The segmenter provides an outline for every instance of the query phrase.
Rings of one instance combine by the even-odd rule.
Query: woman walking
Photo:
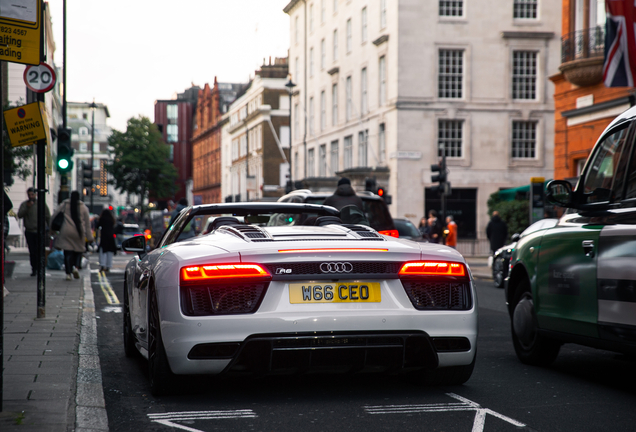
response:
[[[112,265],[114,253],[116,252],[116,246],[114,236],[114,229],[116,222],[111,211],[106,207],[102,212],[95,228],[100,230],[99,254],[100,272],[108,272]]]
[[[59,206],[51,220],[55,220],[55,215],[60,212],[64,212],[64,222],[61,227],[55,243],[56,248],[63,250],[66,275],[66,280],[72,280],[71,273],[77,280],[80,277],[78,269],[80,268],[82,253],[86,250],[86,242],[93,242],[88,208],[79,198],[79,191],[73,191],[69,199],[64,200]]]

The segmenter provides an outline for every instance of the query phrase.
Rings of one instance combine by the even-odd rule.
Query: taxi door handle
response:
[[[594,241],[592,240],[583,240],[582,243],[583,250],[585,254],[585,256],[592,258],[594,257]]]

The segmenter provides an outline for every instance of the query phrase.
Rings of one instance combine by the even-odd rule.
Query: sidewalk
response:
[[[4,300],[3,410],[0,414],[0,429],[4,432],[69,432],[107,431],[108,427],[97,346],[96,322],[90,275],[90,267],[80,270],[80,279],[66,281],[64,271],[46,269],[45,298],[45,317],[37,319],[37,278],[29,276],[31,271],[27,249],[14,248],[6,257],[6,261],[16,261],[12,278],[6,278],[5,285],[10,293]]]

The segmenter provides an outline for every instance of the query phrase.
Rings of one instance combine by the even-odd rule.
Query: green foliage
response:
[[[113,149],[114,159],[108,165],[108,170],[113,176],[112,184],[120,191],[140,196],[140,202],[144,202],[150,191],[159,196],[172,196],[176,191],[177,170],[169,161],[169,147],[163,142],[161,134],[153,123],[146,117],[140,116],[128,119],[126,132],[114,131],[107,141]]]
[[[29,145],[25,146],[13,147],[10,142],[8,132],[6,128],[6,123],[3,122],[3,137],[2,135],[4,155],[3,153],[4,163],[3,169],[5,174],[5,178],[8,178],[10,173],[11,178],[17,177],[25,181],[32,173],[31,168],[31,164],[27,163],[34,157],[34,146]],[[4,106],[4,110],[10,109],[24,104],[20,103],[16,105],[8,104]]]
[[[500,199],[498,193],[492,193],[487,202],[489,216],[494,211],[498,211],[500,216],[506,223],[508,227],[508,241],[514,233],[520,233],[529,226],[529,200],[519,200],[505,201]]]

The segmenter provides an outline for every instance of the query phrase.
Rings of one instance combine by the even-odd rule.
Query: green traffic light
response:
[[[63,170],[66,170],[69,166],[69,161],[66,159],[60,159],[58,162],[58,167]]]

